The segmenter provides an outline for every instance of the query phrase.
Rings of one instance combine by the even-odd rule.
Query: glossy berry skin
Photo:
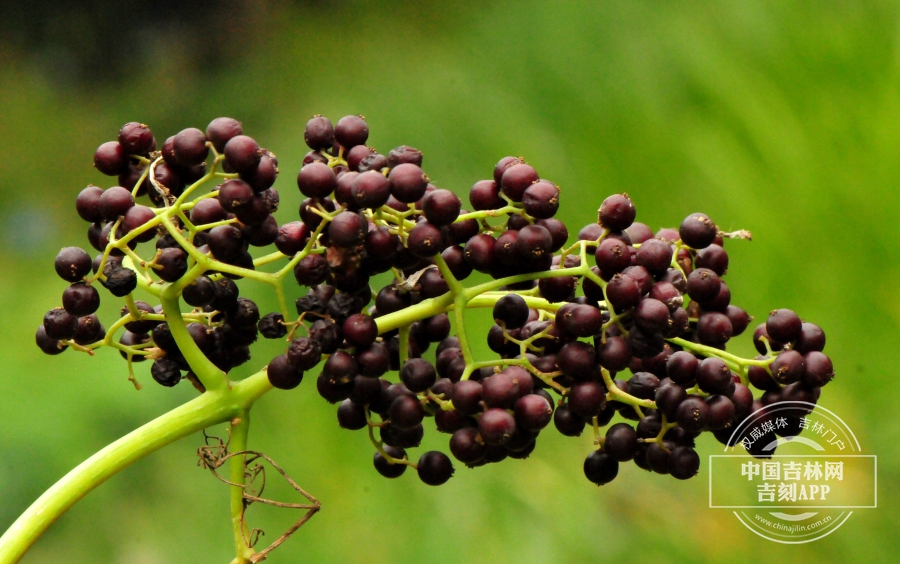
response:
[[[50,339],[63,340],[69,339],[73,337],[77,329],[78,318],[68,313],[62,308],[55,308],[47,313],[44,317],[43,324],[46,334]]]
[[[275,238],[275,248],[286,255],[291,257],[303,250],[309,240],[310,232],[308,227],[303,223],[299,221],[294,221],[281,225],[278,229],[278,234]]]
[[[449,442],[449,448],[454,457],[461,462],[468,465],[474,464],[483,459],[487,451],[487,447],[479,435],[477,429],[472,427],[465,427],[455,431]]]
[[[425,412],[420,401],[413,396],[403,395],[394,399],[389,408],[389,415],[392,425],[402,429],[409,429],[414,427],[420,423],[425,416]]]
[[[422,198],[426,192],[428,184],[428,178],[419,166],[411,163],[404,163],[398,165],[392,169],[388,176],[392,195],[399,201],[407,204],[416,202]]]
[[[185,286],[182,292],[182,297],[187,304],[196,307],[202,307],[210,304],[215,299],[216,293],[216,288],[211,279],[205,276],[201,276],[186,286]]]
[[[316,115],[307,122],[304,134],[304,139],[307,145],[312,149],[317,151],[331,148],[335,142],[335,130],[333,125],[330,120],[322,116]]]
[[[223,150],[226,161],[233,170],[241,174],[251,174],[259,164],[261,157],[261,149],[254,139],[245,135],[236,135],[229,140],[225,145]]]
[[[269,381],[275,388],[287,390],[297,387],[301,382],[303,377],[303,373],[290,363],[286,354],[282,354],[275,357],[269,364],[267,368],[267,376]]]
[[[629,366],[632,358],[632,350],[625,338],[615,336],[613,337],[608,337],[606,343],[602,343],[597,349],[597,356],[598,360],[603,367],[612,372],[617,372],[623,370]]]
[[[103,218],[109,221],[114,221],[125,214],[131,207],[135,205],[134,199],[130,191],[122,187],[116,186],[105,190],[99,199],[100,212]]]
[[[146,125],[135,122],[129,122],[120,129],[118,141],[126,155],[145,155],[153,148],[153,134]]]
[[[380,452],[375,452],[373,463],[376,469],[381,475],[387,478],[396,478],[402,475],[407,470],[407,465],[398,463],[392,464],[382,456]],[[395,459],[402,460],[406,458],[406,451],[402,448],[385,445],[384,450],[389,456]]]
[[[434,225],[439,227],[453,223],[460,214],[461,206],[460,200],[452,191],[441,189],[437,189],[425,195],[422,209],[427,220]]]
[[[697,252],[694,263],[697,268],[708,268],[714,271],[717,275],[722,276],[727,272],[729,261],[726,251],[720,246],[712,243],[711,245]]]
[[[224,150],[225,146],[230,139],[243,133],[241,123],[233,118],[225,117],[220,117],[212,120],[206,129],[206,136],[213,145],[216,150],[221,154]]]
[[[624,462],[633,459],[636,453],[639,444],[637,435],[634,428],[630,425],[626,423],[617,423],[608,429],[605,436],[604,451],[612,458],[620,462]]]
[[[597,363],[597,357],[595,348],[589,344],[579,341],[574,341],[566,344],[562,347],[557,355],[556,363],[559,368],[564,374],[577,380],[582,380],[587,379],[596,371]]]
[[[342,146],[348,149],[358,145],[364,145],[368,139],[369,133],[369,128],[363,116],[348,115],[340,119],[336,125],[334,131],[335,140]]]
[[[95,287],[84,284],[79,282],[71,285],[63,292],[62,301],[63,307],[67,313],[76,317],[80,317],[92,314],[97,311],[100,305],[100,297]]]
[[[576,415],[586,420],[599,415],[605,406],[605,400],[606,392],[603,386],[596,382],[590,381],[574,383],[569,392],[568,401],[569,409]]]
[[[45,327],[42,325],[37,328],[35,339],[37,345],[43,353],[50,355],[57,355],[63,352],[68,347],[62,344],[59,339],[53,339],[47,335]]]
[[[387,346],[381,343],[375,342],[367,347],[357,350],[355,355],[358,363],[359,374],[364,377],[375,378],[381,376],[391,368],[391,355]]]
[[[636,260],[637,264],[644,267],[651,275],[660,276],[664,274],[670,267],[673,255],[673,249],[669,244],[657,239],[650,239],[643,243],[636,253]]]
[[[65,247],[58,253],[54,263],[54,267],[60,278],[69,282],[79,282],[91,272],[91,267],[92,261],[89,254],[82,249],[77,247]]]
[[[484,379],[482,383],[482,398],[486,406],[493,408],[511,409],[515,403],[519,396],[518,389],[510,376],[506,373],[498,373]]]
[[[729,384],[732,380],[732,375],[731,371],[723,361],[717,358],[707,358],[700,362],[696,374],[696,379],[700,389],[709,394],[721,394],[727,392],[729,388]]]
[[[585,460],[583,469],[585,475],[589,481],[598,485],[603,485],[612,481],[618,475],[619,462],[604,452],[596,451],[590,454]]]
[[[494,305],[494,321],[501,321],[505,324],[507,329],[518,329],[523,326],[528,319],[529,309],[523,297],[517,294],[507,294],[498,300]]]
[[[175,135],[173,139],[173,152],[176,159],[180,165],[188,167],[197,165],[203,163],[206,159],[210,150],[206,145],[207,139],[205,134],[200,130],[196,128],[187,128]]]
[[[693,355],[686,351],[678,351],[671,355],[666,364],[666,372],[668,377],[675,383],[683,387],[689,387],[694,386],[697,370],[701,362]]]
[[[812,323],[803,322],[801,326],[801,333],[795,344],[794,349],[804,354],[814,351],[823,351],[826,343],[826,336],[824,332],[819,326]]]
[[[691,395],[681,402],[676,412],[676,420],[680,426],[689,432],[698,432],[704,429],[709,419],[709,408],[705,401],[700,397]]]
[[[350,248],[360,245],[365,241],[365,237],[368,230],[367,222],[364,217],[357,213],[349,211],[345,211],[338,214],[328,226],[328,233],[332,244],[345,248]]]
[[[730,319],[724,314],[714,311],[712,312],[705,312],[700,315],[697,325],[697,335],[698,339],[702,344],[714,346],[723,346],[733,335],[733,329]]]
[[[776,358],[769,367],[772,373],[773,378],[779,383],[783,385],[791,384],[802,379],[805,373],[806,369],[803,355],[795,350],[786,350],[779,353]]]
[[[622,231],[630,227],[634,221],[636,214],[635,206],[630,198],[625,194],[608,196],[601,204],[599,214],[600,221],[604,227],[614,231]]]
[[[732,420],[735,414],[735,406],[729,398],[723,395],[711,395],[706,401],[709,408],[709,419],[707,424],[707,428],[712,431],[716,431],[726,428]]]
[[[635,322],[640,329],[648,333],[656,333],[664,331],[669,321],[669,308],[661,301],[651,298],[646,298],[641,300],[634,312],[634,318]]]
[[[509,441],[516,429],[515,420],[505,409],[497,408],[490,408],[483,413],[478,423],[478,429],[486,444],[491,445],[501,445]]]
[[[500,189],[497,182],[490,180],[484,180],[475,183],[470,190],[469,195],[469,200],[474,210],[479,211],[499,209],[505,205],[505,201],[500,196]]]
[[[685,446],[679,446],[672,450],[669,459],[669,467],[671,475],[676,478],[682,480],[689,479],[696,475],[699,469],[700,463],[699,455],[692,448]]]
[[[690,273],[687,282],[687,292],[693,300],[701,304],[714,299],[718,296],[721,286],[721,282],[718,276],[711,270],[703,268],[698,268]]]
[[[631,265],[631,252],[626,244],[619,240],[606,238],[602,241],[595,251],[595,256],[596,264],[600,269],[604,278],[609,279],[615,274],[620,272]]]
[[[610,279],[607,285],[607,294],[610,303],[618,313],[637,306],[641,298],[641,292],[636,282],[627,275],[617,274]]]
[[[526,189],[534,183],[538,181],[539,177],[534,168],[526,164],[516,164],[506,169],[501,178],[499,184],[503,193],[514,202],[520,202]]]
[[[573,437],[580,436],[586,425],[586,421],[582,418],[571,411],[567,405],[563,405],[556,409],[553,418],[556,429],[565,436],[569,436]]]
[[[128,156],[124,151],[121,145],[116,141],[110,141],[100,145],[94,155],[94,166],[102,173],[108,176],[117,176],[127,170],[129,162]]]
[[[355,359],[347,353],[342,351],[336,351],[326,360],[323,371],[328,376],[330,380],[343,383],[352,380],[354,376],[358,373],[358,365]]]
[[[513,156],[507,156],[499,160],[493,170],[493,178],[499,187],[502,177],[506,170],[515,165],[525,163],[521,158]]]
[[[439,451],[427,451],[421,456],[417,464],[417,472],[421,481],[428,485],[437,486],[445,483],[454,475],[454,468],[449,458],[443,453]]]
[[[482,411],[481,405],[483,390],[482,383],[471,380],[460,380],[454,384],[451,398],[456,409],[461,413],[467,415],[474,415]]]
[[[371,316],[362,314],[353,314],[344,321],[342,328],[344,337],[351,346],[364,348],[374,342],[378,335],[378,327],[376,322]]]
[[[527,214],[537,219],[547,219],[553,217],[557,211],[559,206],[559,196],[560,192],[557,186],[551,182],[544,180],[540,180],[530,186],[524,191],[522,199],[523,206]]]
[[[799,339],[802,333],[802,322],[797,314],[788,309],[779,309],[771,312],[765,324],[766,331],[776,342],[787,343]]]
[[[330,195],[337,187],[337,179],[329,166],[320,162],[313,162],[302,167],[298,173],[297,182],[300,192],[304,195],[311,198],[322,198]]]
[[[391,194],[390,183],[388,179],[378,171],[372,170],[363,172],[355,177],[351,185],[351,197],[358,207],[374,209],[381,207],[386,203]]]
[[[96,186],[88,186],[79,193],[76,199],[76,210],[81,218],[92,223],[104,220],[100,208],[100,198],[104,191],[100,188]]]
[[[400,374],[401,381],[406,385],[409,390],[415,393],[425,392],[435,383],[437,376],[434,366],[426,360],[421,358],[411,358],[405,362],[401,369]]]
[[[832,362],[828,356],[821,352],[817,351],[812,351],[807,353],[804,357],[805,370],[802,378],[804,384],[810,387],[820,387],[825,385],[833,379],[835,374]]]
[[[518,235],[516,239],[515,246],[516,250],[520,256],[528,260],[533,260],[542,258],[548,255],[551,251],[553,245],[553,241],[552,237],[547,229],[539,225],[527,225],[518,231]]]
[[[704,249],[714,242],[718,234],[718,229],[707,215],[700,213],[695,213],[688,216],[682,223],[679,229],[679,235],[683,243],[695,249]]]
[[[549,424],[553,416],[553,410],[551,404],[542,396],[535,394],[529,394],[521,397],[517,400],[514,406],[514,416],[516,421],[517,427],[529,431],[536,432],[541,430]]]
[[[155,361],[151,367],[151,375],[154,380],[161,385],[167,387],[172,387],[178,384],[182,380],[182,375],[177,362],[167,358],[162,358]]]
[[[587,305],[579,304],[566,305],[557,312],[556,325],[563,333],[577,337],[589,337],[598,334],[601,330],[604,318],[602,312],[596,308]]]
[[[187,255],[182,249],[175,247],[161,249],[156,259],[156,263],[160,268],[154,270],[157,275],[163,280],[169,282],[174,282],[181,278],[187,271],[188,266],[187,259]]]
[[[444,238],[439,228],[426,221],[421,221],[409,231],[407,244],[410,251],[416,256],[422,258],[428,258],[443,250],[444,246]]]
[[[367,422],[364,407],[355,403],[349,399],[341,402],[338,408],[337,413],[338,422],[341,428],[352,430],[359,430],[367,427]]]

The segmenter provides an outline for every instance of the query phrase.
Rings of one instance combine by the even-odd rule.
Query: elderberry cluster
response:
[[[286,340],[285,350],[269,362],[265,372],[273,388],[293,389],[321,363],[316,389],[336,410],[340,427],[366,431],[375,448],[374,466],[384,477],[397,478],[411,465],[425,484],[442,485],[455,473],[450,457],[440,451],[427,451],[413,464],[405,450],[420,446],[428,417],[440,432],[450,434],[449,452],[469,468],[528,456],[550,422],[564,436],[578,436],[590,427],[596,448],[586,459],[583,472],[595,484],[605,484],[617,476],[620,462],[633,460],[639,467],[685,480],[697,474],[700,462],[694,440],[705,430],[727,445],[742,442],[754,456],[770,456],[775,435],[751,443],[734,430],[752,414],[782,399],[816,404],[821,388],[835,376],[821,329],[785,309],[775,310],[752,336],[760,356],[747,360],[725,351],[728,341],[746,331],[753,318],[733,303],[724,277],[729,265],[725,239],[750,237],[746,232],[724,233],[703,213],[690,214],[677,229],[652,230],[637,221],[633,201],[625,194],[609,196],[600,205],[597,221],[584,227],[570,246],[567,225],[555,218],[561,190],[519,157],[504,157],[494,167],[493,178],[476,182],[469,192],[470,212],[452,191],[436,187],[422,169],[423,153],[404,145],[384,155],[368,146],[369,126],[362,116],[346,116],[336,123],[317,115],[308,122],[303,136],[309,148],[296,179],[304,199],[295,220],[279,224],[273,216],[280,200],[273,185],[278,172],[276,155],[262,148],[231,118],[217,118],[204,132],[191,127],[168,139],[159,152],[148,127],[133,123],[123,127],[117,140],[99,146],[94,159],[99,171],[118,177],[119,187],[84,189],[75,201],[79,214],[90,223],[89,241],[101,253],[94,260],[83,250],[69,246],[57,256],[56,271],[72,285],[63,294],[63,307],[49,311],[37,333],[38,346],[51,355],[70,347],[91,352],[99,346],[115,346],[129,362],[153,358],[152,377],[168,387],[187,377],[202,391],[202,359],[225,373],[250,359],[249,347],[259,336]],[[495,322],[484,337],[495,358],[474,359],[463,315],[468,308],[491,308]],[[272,284],[281,308],[261,316],[254,302],[240,294],[236,279]],[[119,320],[106,332],[95,314],[100,300],[94,281],[126,300]],[[796,435],[807,407],[797,407],[774,433]],[[307,290],[289,310],[282,282],[290,275]],[[137,245],[155,240],[156,254],[149,261],[137,254]],[[181,313],[165,303],[173,293],[194,310]],[[135,290],[162,297],[158,307],[132,297]],[[249,248],[271,246],[277,251],[254,259]],[[195,191],[210,180],[222,183],[204,195]],[[272,273],[262,268],[280,261],[286,264]],[[134,203],[146,193],[153,207]],[[756,400],[750,387],[764,391]]]

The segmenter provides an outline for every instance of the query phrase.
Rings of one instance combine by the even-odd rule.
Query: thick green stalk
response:
[[[18,561],[47,528],[79,500],[110,477],[145,456],[183,437],[240,415],[257,399],[271,389],[264,370],[220,392],[207,392],[152,421],[114,442],[95,454],[71,471],[49,489],[19,517],[0,539],[0,564],[12,564]]]
[[[256,552],[246,543],[249,533],[246,529],[244,518],[244,488],[239,486],[245,485],[245,455],[234,456],[228,461],[230,466],[230,482],[237,485],[230,485],[231,515],[236,554],[233,564],[247,564],[251,562],[250,557]],[[231,432],[229,446],[230,452],[238,452],[246,450],[250,423],[249,410],[243,410],[239,415],[231,420]]]

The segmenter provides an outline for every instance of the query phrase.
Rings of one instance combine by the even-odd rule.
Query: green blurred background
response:
[[[74,212],[74,197],[87,183],[111,184],[91,167],[91,152],[129,120],[147,122],[160,140],[187,126],[202,127],[219,114],[232,116],[280,158],[281,221],[293,220],[299,197],[293,179],[305,151],[302,128],[311,115],[365,114],[371,127],[370,144],[384,152],[403,143],[423,149],[426,170],[436,184],[463,194],[505,154],[522,155],[564,190],[560,217],[575,229],[592,221],[604,196],[627,191],[637,204],[638,219],[654,227],[675,226],[688,212],[705,211],[724,229],[749,229],[753,242],[731,242],[729,283],[736,302],[761,319],[774,307],[789,307],[825,328],[838,375],[820,401],[851,424],[866,452],[879,455],[879,509],[858,511],[837,533],[812,544],[785,547],[756,537],[725,511],[707,509],[707,465],[696,479],[683,483],[625,465],[615,483],[596,489],[583,478],[581,466],[592,440],[545,433],[531,458],[458,473],[445,487],[429,488],[410,475],[388,482],[371,469],[372,448],[364,434],[339,430],[333,412],[308,381],[292,393],[270,393],[255,407],[250,447],[268,452],[323,504],[323,511],[271,557],[270,562],[704,562],[895,561],[898,548],[897,370],[900,257],[896,219],[900,168],[900,7],[897,2],[443,2],[266,2],[261,0],[166,12],[128,1],[111,15],[101,3],[58,2],[5,14],[0,46],[0,369],[0,531],[65,472],[105,444],[196,395],[187,384],[168,390],[152,384],[146,363],[137,368],[146,389],[135,393],[117,354],[42,356],[33,343],[34,330],[64,288],[51,263],[61,245],[86,245],[85,225]],[[92,493],[50,529],[24,562],[205,563],[232,559],[226,488],[196,466],[198,435],[142,460]],[[249,519],[273,540],[298,517],[279,510],[253,507]],[[255,345],[255,368],[275,354],[278,344]],[[446,449],[446,437],[429,429],[423,447]],[[700,456],[720,451],[718,443],[704,436]],[[244,283],[265,310],[273,298]],[[103,319],[116,317],[113,300],[105,300]],[[746,335],[733,349],[750,354]]]

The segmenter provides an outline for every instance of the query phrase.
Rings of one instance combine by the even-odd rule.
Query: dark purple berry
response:
[[[121,145],[116,141],[110,141],[100,145],[94,155],[94,166],[102,173],[108,176],[117,176],[127,169],[129,162],[128,156],[124,151]]]
[[[776,342],[786,343],[794,341],[800,338],[802,333],[802,322],[797,314],[788,309],[779,309],[771,312],[765,324],[766,331]]]
[[[680,227],[678,233],[683,243],[695,249],[704,249],[714,242],[718,234],[718,229],[707,215],[700,213],[694,213],[685,218]]]
[[[309,147],[314,150],[324,150],[329,149],[335,144],[335,130],[330,120],[320,115],[316,115],[307,122],[304,133],[304,140]]]
[[[252,174],[260,163],[262,152],[257,142],[251,137],[244,135],[236,135],[226,142],[223,151],[225,156],[226,162],[231,169],[240,174]]]
[[[479,432],[487,445],[501,445],[509,441],[516,430],[516,425],[513,416],[504,409],[498,408],[489,408],[483,413],[478,422],[478,426]]]
[[[631,199],[625,194],[608,196],[602,203],[599,212],[600,221],[604,227],[613,231],[623,231],[631,226],[636,216],[636,212],[635,207]]]
[[[618,474],[619,463],[608,454],[598,451],[593,451],[586,459],[583,466],[583,470],[586,477],[589,481],[598,485],[603,485],[612,481]]]
[[[441,485],[447,482],[454,474],[454,469],[450,460],[444,453],[437,451],[428,451],[421,456],[417,464],[417,472],[421,481],[428,485],[435,486]]]
[[[336,125],[334,131],[334,138],[340,145],[348,149],[358,145],[364,145],[368,139],[369,129],[364,117],[363,116],[349,115],[340,119]]]

